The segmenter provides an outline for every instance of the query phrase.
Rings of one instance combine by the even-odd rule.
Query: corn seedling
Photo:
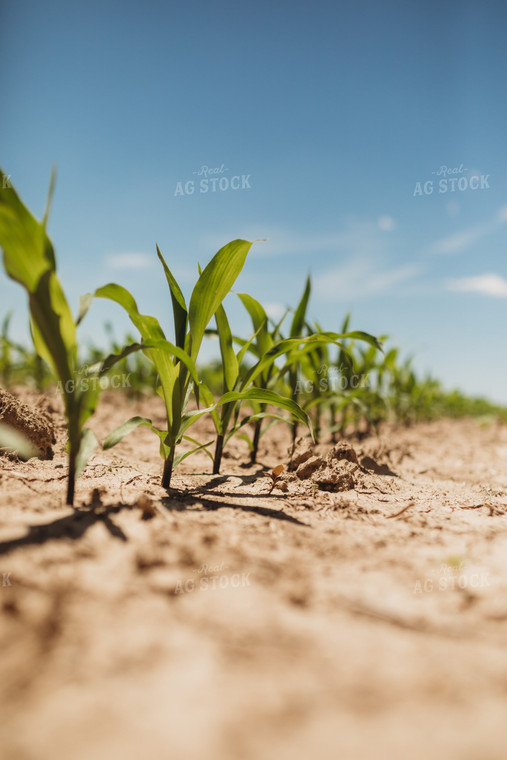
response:
[[[228,440],[244,426],[250,422],[270,417],[282,418],[265,410],[268,405],[288,411],[292,418],[307,425],[311,429],[309,418],[293,401],[267,388],[253,386],[253,382],[268,373],[277,356],[276,346],[265,345],[266,350],[256,364],[242,375],[240,371],[243,357],[263,325],[260,325],[256,334],[244,344],[236,354],[233,347],[233,338],[224,308],[221,304],[217,310],[215,316],[222,360],[223,378],[223,399],[227,397],[229,401],[221,403],[221,412],[213,408],[213,397],[208,387],[201,382],[199,392],[210,407],[210,412],[217,434],[215,453],[213,461],[213,474],[219,473],[223,449]],[[240,406],[244,401],[261,403],[263,409],[239,421]]]
[[[148,425],[160,438],[160,450],[164,463],[162,482],[163,488],[169,488],[173,469],[186,457],[198,450],[207,448],[210,444],[201,444],[185,433],[197,418],[208,412],[214,413],[218,407],[226,405],[226,418],[237,401],[248,400],[254,390],[244,386],[247,390],[227,392],[209,408],[186,411],[193,388],[198,402],[202,384],[197,373],[196,362],[206,329],[213,316],[217,314],[223,301],[242,269],[252,243],[244,240],[235,240],[220,249],[200,274],[187,307],[183,294],[157,246],[157,254],[164,269],[170,292],[174,318],[175,344],[168,342],[159,323],[154,317],[140,314],[134,298],[127,290],[116,284],[110,284],[96,291],[95,296],[113,300],[124,308],[141,335],[142,343],[128,347],[118,356],[110,359],[109,365],[133,351],[142,349],[155,366],[159,377],[158,391],[165,403],[167,428],[163,430],[155,427],[150,419],[139,417],[132,418],[121,425],[109,435],[104,443],[105,449],[113,446],[138,425]],[[224,365],[224,371],[227,375],[227,388],[235,386],[232,380],[238,358],[227,353],[227,361]],[[176,456],[176,447],[184,439],[196,445],[192,449]],[[220,435],[225,435],[224,428],[227,419],[214,415],[214,421],[220,420]],[[203,384],[202,390],[206,395],[206,389]]]
[[[251,295],[239,292],[238,296],[250,316],[254,332],[253,336],[247,340],[235,335],[231,338],[242,350],[237,355],[240,368],[246,352],[254,357],[257,363],[272,350],[281,338],[280,327],[288,311],[277,324],[271,323],[262,305]],[[279,419],[278,416],[265,414],[268,404],[251,399],[250,403],[254,413],[244,420],[242,426],[248,421],[253,424],[253,434],[251,438],[244,432],[235,431],[236,435],[244,440],[250,448],[250,463],[256,463],[262,427],[266,417],[274,417],[268,425],[263,428],[263,433]],[[266,363],[256,379],[256,387],[265,390],[275,390],[277,367],[274,359]],[[202,375],[210,389],[213,381],[216,390],[216,375],[208,372]],[[222,365],[216,362],[216,370],[223,377]],[[218,329],[206,331],[208,335],[219,335]],[[223,384],[220,384],[220,393],[223,389]]]
[[[58,379],[63,399],[68,432],[69,464],[67,496],[67,504],[72,505],[74,500],[75,480],[83,470],[96,445],[96,440],[92,431],[84,426],[95,409],[98,391],[80,382],[77,367],[77,348],[76,329],[90,302],[83,300],[77,320],[73,317],[56,272],[56,261],[53,246],[46,232],[46,228],[54,182],[53,174],[45,213],[42,222],[38,222],[22,202],[10,183],[4,181],[5,175],[0,170],[0,245],[3,250],[3,262],[6,273],[26,289],[28,296],[31,331],[37,355],[48,362]]]
[[[354,366],[353,359],[347,347],[347,340],[365,342],[373,352],[382,351],[382,345],[378,339],[364,331],[348,331],[348,322],[344,323],[341,333],[323,331],[319,325],[310,325],[306,317],[311,288],[311,280],[308,275],[302,296],[294,314],[290,329],[290,336],[306,334],[306,340],[314,341],[309,350],[293,346],[286,356],[286,364],[279,373],[280,378],[287,374],[291,398],[306,410],[316,407],[316,421],[317,431],[320,432],[320,416],[322,408],[327,401],[325,389],[321,386],[322,378],[318,377],[323,367],[327,367],[330,360],[329,348],[333,345],[337,346],[341,364],[351,372]],[[304,400],[304,389],[308,379],[311,383],[310,399]],[[292,424],[292,448],[294,449],[297,433],[297,423]]]

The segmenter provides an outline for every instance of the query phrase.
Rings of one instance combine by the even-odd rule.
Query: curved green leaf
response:
[[[191,357],[195,360],[199,351],[206,327],[229,291],[243,268],[248,252],[252,246],[252,242],[238,239],[229,243],[218,251],[205,268],[199,278],[192,292],[189,307],[189,319],[191,342]]]
[[[305,323],[306,313],[311,290],[311,279],[308,274],[306,281],[305,288],[301,299],[295,311],[290,330],[290,337],[293,338],[301,335]]]
[[[76,478],[80,476],[84,470],[90,457],[96,449],[98,442],[93,431],[88,428],[82,431],[80,445],[76,460]]]
[[[219,406],[233,402],[246,400],[257,401],[284,409],[288,412],[297,420],[308,427],[313,434],[312,424],[310,418],[302,408],[290,399],[283,397],[274,391],[270,390],[255,388],[251,388],[238,392],[229,392],[225,394],[216,402],[215,406]]]
[[[185,348],[185,342],[188,319],[188,313],[184,297],[175,279],[165,261],[157,244],[156,248],[158,256],[163,266],[167,281],[170,289],[173,311],[175,331],[175,341],[177,346],[183,349]]]
[[[150,419],[140,416],[135,416],[116,427],[106,438],[103,443],[103,449],[106,450],[115,446],[128,434],[133,430],[140,426],[147,426],[155,432],[162,442],[164,441],[167,435],[167,431],[162,431],[155,426]]]
[[[237,382],[239,371],[239,366],[237,358],[233,348],[233,341],[229,323],[224,309],[221,304],[215,313],[215,317],[219,338],[224,380],[224,386],[226,390],[233,390]]]

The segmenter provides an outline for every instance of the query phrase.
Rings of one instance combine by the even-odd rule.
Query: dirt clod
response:
[[[325,460],[319,456],[311,456],[298,466],[296,473],[300,479],[307,479],[312,475],[320,468],[325,464]]]
[[[356,469],[351,463],[344,461],[337,464],[321,468],[311,477],[321,490],[340,491],[344,491],[353,489],[355,485],[353,474]]]
[[[296,442],[295,448],[288,466],[289,471],[297,470],[300,465],[313,456],[314,445],[310,439],[299,438]],[[290,449],[289,454],[290,456]]]
[[[340,442],[333,447],[328,456],[328,461],[339,460],[345,460],[358,464],[358,459],[357,454],[355,450],[350,443],[346,442]]]

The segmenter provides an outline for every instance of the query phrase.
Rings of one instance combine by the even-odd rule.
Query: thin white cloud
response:
[[[283,304],[275,302],[267,303],[263,306],[268,317],[275,321],[279,320],[286,312],[286,308]]]
[[[446,211],[448,215],[448,216],[453,217],[458,216],[461,210],[461,206],[460,205],[457,201],[453,200],[446,205]]]
[[[499,223],[503,223],[507,222],[507,203],[506,205],[500,208],[498,212],[497,217]]]
[[[416,277],[421,271],[420,266],[412,264],[390,267],[382,266],[382,262],[371,257],[349,259],[339,266],[321,273],[314,277],[314,289],[317,298],[324,301],[335,301],[339,299],[354,299],[393,292],[398,287]]]
[[[487,224],[469,228],[441,239],[430,246],[430,252],[437,254],[452,254],[459,253],[465,250],[485,236],[490,230],[491,225]]]
[[[350,219],[345,222],[343,231],[324,234],[313,233],[302,234],[283,228],[260,224],[240,231],[231,231],[225,236],[206,234],[200,241],[205,250],[218,250],[219,247],[235,237],[251,240],[266,238],[264,242],[256,242],[249,255],[253,257],[272,258],[280,256],[302,255],[309,256],[326,253],[339,252],[350,254],[362,254],[366,251],[373,255],[379,255],[385,246],[385,237],[381,232],[392,231],[395,227],[394,218],[383,215],[372,221],[359,219]]]
[[[507,205],[500,208],[491,219],[482,224],[466,228],[458,232],[440,239],[431,244],[428,249],[428,253],[439,254],[455,254],[460,253],[494,232],[500,226],[507,223]]]
[[[391,216],[387,215],[380,215],[377,220],[377,224],[380,230],[388,232],[394,230],[396,225],[394,220]]]
[[[154,257],[144,253],[130,252],[125,252],[117,254],[111,254],[106,257],[106,264],[109,268],[116,269],[144,269],[152,266],[154,262]]]
[[[454,279],[447,282],[447,290],[462,292],[473,292],[480,293],[497,298],[507,298],[507,279],[495,273],[488,273],[483,275]]]

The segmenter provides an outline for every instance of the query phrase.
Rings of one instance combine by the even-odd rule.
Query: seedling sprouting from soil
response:
[[[158,248],[157,252],[165,273],[170,292],[174,316],[175,344],[168,342],[157,318],[140,314],[135,299],[126,289],[116,284],[109,284],[96,291],[95,296],[113,300],[124,308],[141,335],[142,343],[127,347],[116,357],[110,357],[105,363],[109,367],[132,351],[142,349],[156,367],[160,381],[157,391],[165,402],[167,425],[165,429],[156,428],[150,419],[138,416],[130,419],[114,430],[103,443],[105,448],[111,448],[138,425],[148,425],[160,438],[160,452],[164,462],[162,486],[169,489],[172,473],[177,464],[194,452],[210,445],[200,443],[186,434],[193,422],[206,413],[214,413],[219,406],[227,411],[220,417],[213,415],[218,435],[215,468],[219,466],[222,447],[231,415],[241,401],[259,398],[267,403],[276,403],[292,412],[301,423],[309,421],[306,413],[288,399],[279,399],[276,394],[249,388],[256,374],[252,369],[239,390],[236,384],[238,364],[236,355],[231,349],[232,341],[225,337],[228,327],[221,305],[242,269],[252,242],[239,239],[231,242],[219,250],[200,274],[192,292],[188,308],[181,290]],[[215,314],[222,327],[223,368],[227,379],[226,392],[215,402],[207,392],[197,373],[196,362],[207,326]],[[201,394],[209,407],[187,412],[187,407],[193,389],[198,405]],[[184,439],[194,444],[194,448],[176,456],[176,447]],[[264,359],[255,370],[259,372],[271,359]]]
[[[263,474],[271,479],[270,489],[268,493],[271,494],[275,487],[280,487],[279,480],[280,477],[284,471],[284,465],[278,465],[271,471],[263,471]]]
[[[54,183],[53,174],[45,213],[42,222],[38,222],[22,202],[10,182],[3,181],[5,176],[0,169],[0,245],[3,250],[3,262],[7,275],[22,285],[28,293],[31,332],[37,354],[51,366],[58,380],[64,404],[68,434],[69,464],[67,504],[72,505],[74,500],[75,480],[83,470],[97,443],[93,432],[83,426],[95,410],[99,390],[79,381],[76,328],[86,312],[90,300],[82,302],[78,319],[74,320],[56,271],[56,260],[52,243],[46,232],[46,227]]]

